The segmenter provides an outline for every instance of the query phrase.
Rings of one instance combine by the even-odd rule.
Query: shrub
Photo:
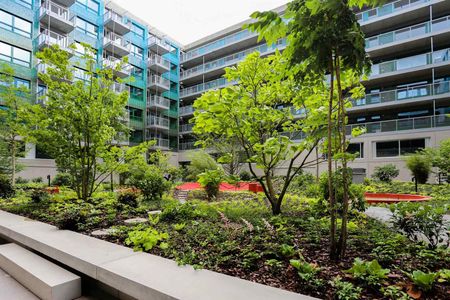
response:
[[[381,287],[381,292],[384,294],[382,295],[388,298],[388,299],[399,300],[408,300],[412,299],[408,296],[408,294],[402,291],[399,287],[393,285],[382,288]]]
[[[362,280],[370,285],[375,285],[375,286],[380,284],[382,280],[387,278],[387,274],[391,271],[388,269],[383,269],[380,265],[377,260],[373,260],[369,262],[364,261],[358,258],[356,258],[351,269],[346,271],[351,274],[354,278]]]
[[[59,211],[55,218],[55,224],[59,229],[66,230],[70,230],[75,231],[79,230],[79,224],[80,224],[84,223],[85,219],[81,212],[81,208],[76,206],[71,206]]]
[[[297,260],[291,259],[290,261],[290,265],[294,267],[296,269],[299,276],[302,281],[312,286],[313,287],[317,287],[322,285],[322,280],[318,278],[317,279],[317,275],[320,270],[320,268],[313,264],[307,262],[302,259],[301,260]]]
[[[382,182],[390,183],[391,182],[393,178],[397,177],[399,175],[399,171],[395,165],[391,164],[387,164],[387,165],[375,167],[374,173],[373,173],[372,177]]]
[[[251,181],[252,177],[252,176],[248,171],[244,170],[242,171],[241,171],[239,175],[240,179],[240,180],[245,181]]]
[[[0,175],[0,198],[6,198],[4,199],[11,198],[13,195],[14,197],[15,192],[10,180],[8,176],[4,175]]]
[[[44,189],[33,189],[33,191],[31,193],[30,197],[33,203],[41,203],[46,201],[49,199],[49,195],[47,191]]]
[[[429,248],[433,249],[437,247],[439,243],[444,242],[445,236],[449,237],[449,235],[444,217],[448,209],[446,205],[441,206],[429,204],[426,205],[413,203],[398,203],[390,207],[393,214],[392,223],[396,229],[403,231],[411,240],[416,242],[423,241],[427,243]],[[427,239],[424,241],[423,238]]]
[[[299,174],[294,177],[289,188],[295,191],[304,191],[308,187],[316,182],[315,176],[308,172],[300,172]]]
[[[425,292],[430,291],[433,287],[435,281],[439,274],[434,272],[426,273],[422,271],[418,270],[414,270],[411,275],[407,273],[408,276],[418,288]]]
[[[335,294],[338,300],[356,300],[360,299],[360,295],[362,291],[363,290],[359,287],[355,287],[351,282],[348,282],[342,281],[341,277],[338,276],[331,282],[332,286],[336,289]]]
[[[72,186],[72,178],[70,174],[66,173],[57,173],[57,175],[53,178],[52,183],[52,185],[57,186],[64,186],[68,187]]]
[[[221,168],[211,155],[202,150],[197,150],[188,153],[188,156],[191,161],[190,165],[187,166],[187,170],[186,179],[188,180],[195,181],[198,179],[198,175],[207,171],[208,170],[216,170],[219,168]]]
[[[223,170],[218,168],[219,169],[213,170],[208,170],[203,173],[199,174],[198,177],[199,177],[198,182],[204,187],[207,194],[208,199],[211,200],[216,198],[219,191],[219,188],[221,183],[224,178],[224,174]]]
[[[41,177],[36,177],[38,178],[33,178],[31,181],[34,183],[43,183],[43,178]]]
[[[157,245],[162,249],[168,249],[168,244],[163,240],[167,240],[169,237],[167,233],[160,232],[153,228],[150,227],[145,230],[137,230],[129,232],[128,237],[125,242],[128,245],[133,245],[133,249],[136,251],[148,251],[152,249]]]
[[[153,165],[139,165],[141,166],[136,166],[130,174],[130,177],[128,181],[129,184],[141,190],[143,196],[145,201],[156,200],[161,200],[163,193],[168,191],[171,187],[171,183],[164,178],[164,174],[162,172],[157,166]]]
[[[26,184],[30,181],[27,179],[23,178],[19,176],[19,177],[16,178],[16,184]]]
[[[136,208],[138,207],[138,200],[137,202],[138,196],[139,196],[137,191],[132,189],[127,189],[125,190],[121,190],[118,195],[118,202],[122,204],[127,205],[131,207]]]

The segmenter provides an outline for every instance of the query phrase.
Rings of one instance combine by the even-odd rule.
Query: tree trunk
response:
[[[15,137],[14,136],[12,137],[11,146],[11,183],[14,188],[16,181],[16,163],[17,149]]]
[[[317,144],[315,151],[316,153],[316,183],[319,183],[319,149]]]
[[[281,201],[278,201],[278,199],[272,199],[271,201],[272,207],[272,211],[273,215],[279,215],[281,212]]]
[[[328,188],[329,194],[330,216],[330,251],[329,255],[332,260],[336,260],[336,206],[333,188],[332,181],[332,118],[333,107],[334,87],[334,78],[333,63],[330,66],[330,73],[331,77],[330,86],[330,95],[328,111],[328,118],[327,133],[328,143],[327,147],[328,171]]]

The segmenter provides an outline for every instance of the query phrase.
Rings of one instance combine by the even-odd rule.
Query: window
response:
[[[17,64],[28,67],[30,67],[31,59],[31,54],[29,51],[18,48],[2,42],[0,42],[0,59],[8,61]]]
[[[76,0],[78,1],[76,2],[85,7],[89,10],[97,14],[99,13],[99,4],[97,1],[91,0]]]
[[[35,155],[37,159],[52,159],[52,158],[39,143],[38,145],[37,143],[36,148],[36,153]]]
[[[143,59],[143,49],[133,44],[131,44],[131,48],[130,53],[136,57],[142,59]]]
[[[98,27],[78,17],[77,17],[76,21],[76,25],[77,29],[86,34],[92,37],[97,38],[98,32]]]
[[[31,31],[32,29],[31,22],[25,20],[10,14],[4,11],[0,10],[0,28],[2,28],[8,30],[26,37],[31,38]]]
[[[348,145],[347,152],[353,154],[357,154],[356,158],[364,158],[364,144],[362,143],[351,143]]]
[[[415,139],[411,140],[402,140],[383,142],[376,142],[376,157],[396,157],[401,155],[405,155],[412,154],[419,150],[424,149],[426,143],[425,139]]]
[[[130,118],[132,119],[141,121],[143,117],[143,111],[141,109],[137,109],[135,108],[129,107]]]
[[[31,88],[30,81],[28,80],[18,78],[14,78],[14,85],[18,88],[23,87],[27,89],[29,89]]]
[[[75,80],[89,81],[90,79],[90,75],[84,70],[77,68],[75,68],[74,75]]]
[[[141,27],[133,23],[132,24],[132,32],[136,35],[142,38],[144,37],[144,29]]]
[[[140,68],[135,66],[132,66],[131,72],[131,76],[132,76],[136,79],[143,79],[143,69]]]
[[[14,1],[26,7],[31,9],[32,7],[32,0],[16,0]]]
[[[130,87],[130,95],[131,97],[139,100],[143,100],[143,90],[139,88],[131,86]]]

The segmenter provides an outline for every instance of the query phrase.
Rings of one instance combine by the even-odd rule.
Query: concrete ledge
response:
[[[69,300],[77,298],[81,296],[81,278],[45,259],[15,244],[8,244],[0,245],[0,267],[35,294],[45,300]]]
[[[58,229],[53,226],[9,213],[0,210],[0,236],[30,248],[45,255],[125,294],[137,299],[168,300],[176,299],[191,300],[249,300],[253,299],[258,300],[305,300],[314,298],[259,284],[233,277],[205,270],[195,270],[190,266],[179,267],[174,261],[146,253],[134,252],[128,248],[73,232]]]

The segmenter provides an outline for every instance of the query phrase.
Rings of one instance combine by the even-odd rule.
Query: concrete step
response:
[[[5,300],[9,299],[20,300],[40,300],[33,293],[24,287],[14,279],[8,274],[1,269],[0,270],[0,299]]]
[[[40,298],[46,300],[70,300],[81,297],[81,278],[78,276],[62,268],[32,252],[21,247],[16,244],[11,243],[9,244],[0,245],[0,268],[2,269]]]

